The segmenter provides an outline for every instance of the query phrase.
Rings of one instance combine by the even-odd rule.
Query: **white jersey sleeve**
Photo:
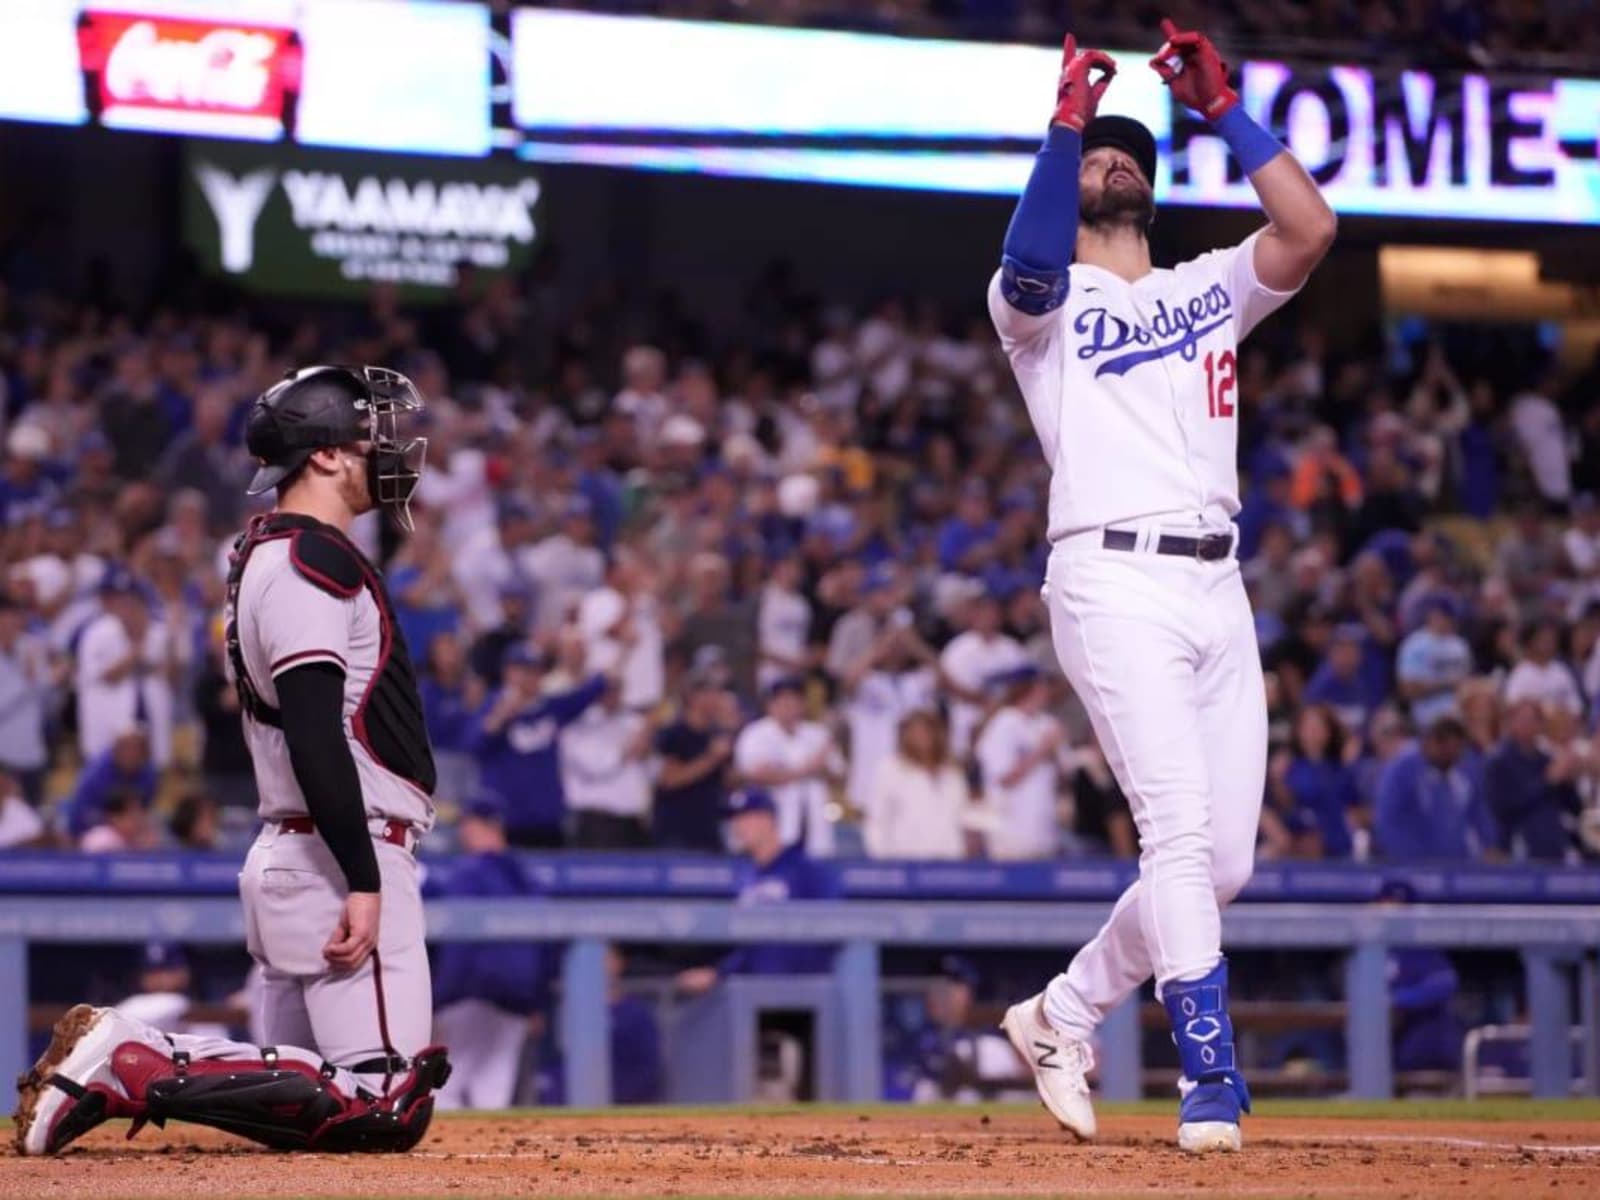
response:
[[[313,663],[329,663],[348,671],[354,599],[342,599],[312,584],[285,563],[269,575],[249,611],[253,621],[256,644],[272,678],[295,667]]]
[[[1253,329],[1295,295],[1297,290],[1279,291],[1266,287],[1257,276],[1254,259],[1255,247],[1264,230],[1259,230],[1237,246],[1212,252],[1198,260],[1214,259],[1214,267],[1232,302],[1235,341],[1242,342]]]

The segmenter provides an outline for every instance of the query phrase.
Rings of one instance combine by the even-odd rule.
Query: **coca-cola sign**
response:
[[[494,32],[481,0],[16,0],[0,0],[0,122],[15,120],[132,131],[352,149],[477,157],[515,139],[496,140],[494,121],[505,131],[505,29]],[[0,208],[4,208],[8,180],[0,176]]]
[[[290,29],[95,11],[79,35],[83,71],[98,74],[99,99],[108,116],[120,109],[276,120],[282,117],[285,92],[299,90],[299,46]]]

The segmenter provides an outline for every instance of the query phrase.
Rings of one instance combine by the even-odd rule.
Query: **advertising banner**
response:
[[[490,150],[490,21],[483,5],[430,0],[90,0],[30,0],[0,6],[0,118],[262,141],[287,140],[309,145],[477,156]]]
[[[86,12],[78,25],[80,66],[85,78],[85,99],[89,114],[108,126],[216,133],[225,136],[269,138],[292,130],[301,86],[303,56],[298,34],[293,28],[232,21],[188,20],[92,10]]]
[[[538,181],[525,165],[471,160],[426,160],[405,156],[340,153],[220,143],[193,143],[185,152],[183,191],[184,238],[207,268],[255,291],[300,296],[346,296],[364,293],[376,282],[394,282],[411,298],[441,297],[456,285],[464,268],[491,275],[523,267],[537,239]]]
[[[318,146],[472,157],[503,151],[526,159],[815,182],[1004,195],[1021,189],[1048,116],[1059,65],[1058,49],[636,17],[434,0],[87,0],[29,0],[0,6],[0,117]],[[1354,214],[1600,225],[1600,79],[1470,74],[1248,61],[1235,74],[1246,107],[1310,166],[1337,211]],[[1173,102],[1147,62],[1150,48],[1113,50],[1119,69],[1101,110],[1137,117],[1158,141],[1157,199],[1170,204],[1253,208],[1256,198],[1207,126]]]
[[[523,8],[513,16],[514,112],[529,159],[1003,195],[1020,191],[1044,129],[1059,67],[1059,50],[816,31],[614,17]],[[1335,209],[1348,213],[1600,224],[1600,80],[1381,72],[1360,66],[1293,66],[1252,60],[1238,75],[1245,106],[1313,169]],[[1118,71],[1101,109],[1136,117],[1152,129],[1159,146],[1158,201],[1234,208],[1256,205],[1254,194],[1203,122],[1175,104],[1147,62],[1149,51],[1115,50]]]

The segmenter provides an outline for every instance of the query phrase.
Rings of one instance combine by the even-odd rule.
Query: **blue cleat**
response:
[[[1250,1093],[1237,1068],[1232,1024],[1227,1009],[1227,971],[1225,959],[1201,979],[1169,982],[1162,986],[1162,999],[1170,1019],[1183,1070],[1178,1141],[1180,1148],[1188,1152],[1235,1151],[1241,1149],[1240,1115],[1250,1111]]]

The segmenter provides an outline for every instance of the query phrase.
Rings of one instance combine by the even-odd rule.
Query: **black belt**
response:
[[[1216,561],[1230,556],[1234,542],[1233,534],[1220,532],[1197,537],[1167,534],[1160,534],[1155,549],[1157,554],[1194,558],[1203,561]],[[1139,536],[1136,531],[1109,529],[1104,530],[1102,544],[1105,549],[1132,551],[1137,548]]]

